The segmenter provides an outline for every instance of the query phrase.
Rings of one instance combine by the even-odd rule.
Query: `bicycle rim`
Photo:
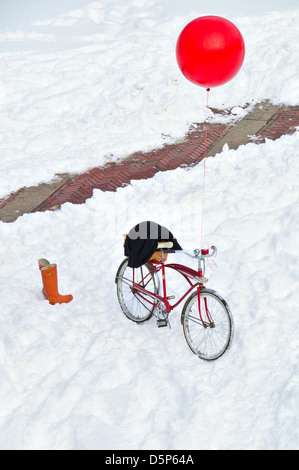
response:
[[[193,353],[202,359],[211,361],[217,359],[224,354],[231,344],[233,333],[233,319],[229,308],[226,302],[217,294],[212,291],[202,291],[200,295],[200,306],[202,319],[200,318],[197,292],[193,294],[187,301],[183,309],[182,318],[183,328],[186,341]]]
[[[121,265],[118,271],[116,279],[118,299],[123,312],[131,320],[137,322],[143,322],[149,319],[152,315],[155,309],[156,305],[152,305],[150,302],[155,303],[153,299],[148,296],[148,301],[146,295],[142,294],[142,297],[136,290],[134,293],[133,284],[133,269],[128,266],[128,261],[126,258]],[[152,269],[147,263],[139,268],[135,268],[134,273],[134,277],[135,283],[139,284],[148,291],[153,293],[158,294],[158,284],[156,280],[156,275],[152,271]]]

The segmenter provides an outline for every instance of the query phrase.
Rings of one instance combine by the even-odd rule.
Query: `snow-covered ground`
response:
[[[235,107],[236,115],[242,112],[241,106],[269,98],[272,102],[298,104],[298,73],[299,11],[295,1],[256,2],[255,9],[252,4],[242,7],[239,1],[221,2],[216,0],[208,7],[205,1],[104,0],[89,3],[84,0],[44,2],[32,1],[11,0],[0,7],[0,64],[0,144],[1,156],[0,179],[0,198],[22,187],[50,180],[58,172],[80,172],[100,164],[110,158],[123,157],[135,151],[153,148],[182,137],[192,122],[201,122],[208,116],[205,90],[187,81],[178,68],[175,57],[175,46],[179,33],[190,20],[206,14],[216,14],[226,16],[240,28],[246,44],[246,55],[243,67],[237,76],[227,84],[212,90],[209,105],[220,108]]]
[[[235,337],[232,347],[221,359],[210,364],[195,358],[186,344],[180,322],[180,307],[172,315],[171,329],[158,329],[154,320],[142,325],[131,323],[121,312],[115,292],[114,275],[123,257],[122,236],[135,224],[148,218],[168,227],[187,251],[200,245],[203,165],[160,173],[150,180],[137,181],[113,194],[97,191],[83,206],[65,204],[60,211],[25,215],[11,224],[0,223],[0,381],[0,449],[298,449],[298,316],[298,185],[299,133],[259,145],[251,143],[234,151],[225,147],[222,153],[206,162],[204,245],[216,244],[219,254],[208,270],[209,287],[216,289],[229,303],[235,320]],[[102,0],[88,5],[84,0],[43,2],[29,1],[25,11],[21,0],[13,0],[1,8],[0,48],[1,114],[1,196],[21,186],[48,180],[57,172],[82,170],[106,160],[162,144],[161,132],[173,140],[183,135],[189,123],[211,117],[205,106],[205,91],[187,82],[176,67],[173,50],[178,33],[191,18],[211,13],[229,17],[241,29],[246,45],[246,59],[240,73],[226,85],[212,90],[210,100],[213,106],[237,108],[267,98],[276,103],[298,104],[298,8],[295,1],[254,2],[236,7],[241,2],[212,2],[210,9],[201,1]],[[58,264],[60,293],[73,293],[74,299],[68,304],[51,306],[43,298],[37,260],[43,256]],[[169,286],[169,295],[180,290],[180,282],[174,275]],[[181,253],[171,259],[189,262]]]

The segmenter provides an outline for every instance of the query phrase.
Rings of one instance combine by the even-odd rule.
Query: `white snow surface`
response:
[[[298,133],[261,145],[249,144],[236,150],[227,150],[207,163],[204,221],[204,246],[216,245],[219,253],[208,273],[210,287],[215,289],[229,302],[235,321],[235,337],[231,348],[220,360],[207,364],[192,354],[185,341],[180,321],[180,306],[171,315],[171,329],[157,329],[155,319],[138,326],[123,316],[117,301],[114,279],[118,266],[123,259],[122,236],[140,220],[154,220],[168,227],[187,251],[199,246],[200,236],[202,163],[193,168],[160,173],[150,180],[138,181],[114,193],[95,191],[94,196],[83,205],[64,204],[61,211],[25,215],[12,224],[0,224],[1,237],[0,336],[1,343],[0,444],[2,448],[47,449],[298,449],[298,267],[298,186],[299,138]],[[41,293],[42,286],[37,261],[42,256],[58,264],[60,293],[73,293],[74,299],[68,304],[50,306]],[[184,285],[174,276],[169,283],[169,295],[178,295]],[[191,263],[184,254],[170,255],[173,261]]]
[[[243,66],[235,78],[226,84],[211,91],[210,106],[218,108],[236,107],[242,114],[242,107],[266,99],[276,103],[297,104],[299,91],[298,75],[299,9],[295,1],[258,2],[240,6],[241,1],[205,2],[201,0],[176,1],[132,0],[105,0],[90,2],[84,0],[44,2],[14,0],[0,7],[0,13],[3,19],[0,28],[0,146],[1,156],[0,179],[0,197],[27,186],[50,180],[59,172],[81,172],[115,158],[124,157],[135,151],[148,150],[183,137],[192,122],[203,122],[212,113],[206,109],[206,91],[185,79],[177,65],[175,57],[176,41],[183,27],[194,18],[208,14],[224,16],[234,22],[244,37],[246,54]]]
[[[123,235],[142,220],[153,220],[169,228],[187,251],[200,246],[204,164],[158,173],[150,180],[136,181],[114,193],[97,191],[84,205],[64,204],[60,211],[24,215],[11,224],[0,223],[0,381],[0,449],[159,449],[164,450],[239,449],[298,449],[299,378],[298,373],[298,255],[299,133],[262,144],[251,143],[231,151],[227,146],[214,158],[207,159],[204,204],[204,246],[217,245],[218,255],[208,268],[209,285],[227,300],[234,317],[235,335],[231,349],[220,359],[210,364],[197,358],[187,346],[180,321],[182,303],[171,315],[171,328],[158,329],[154,318],[140,326],[128,320],[119,309],[114,280],[116,271],[123,258]],[[209,12],[203,1],[103,1],[87,4],[83,0],[50,2],[47,9],[43,3],[31,0],[26,14],[21,0],[12,0],[6,10],[1,5],[3,21],[0,29],[1,85],[1,194],[48,179],[61,171],[80,171],[114,157],[125,156],[133,151],[162,145],[161,133],[173,140],[182,136],[191,122],[213,118],[205,107],[205,91],[187,82],[178,70],[172,52],[181,27],[194,17],[210,13],[226,16],[239,26],[246,41],[246,60],[240,73],[226,85],[212,90],[211,99],[213,106],[241,108],[245,103],[268,99],[275,103],[298,104],[298,48],[298,9],[294,1],[251,2],[251,9],[236,2],[212,2]],[[42,283],[37,261],[41,256],[58,265],[59,291],[74,296],[71,303],[52,306],[42,297]],[[174,274],[169,279],[168,293],[178,296],[184,286]],[[197,267],[183,254],[176,253],[169,259]]]

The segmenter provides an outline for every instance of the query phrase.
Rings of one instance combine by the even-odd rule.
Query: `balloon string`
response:
[[[205,126],[205,135],[204,154],[204,163],[203,182],[203,186],[202,205],[202,212],[201,231],[201,250],[203,247],[203,235],[204,215],[204,209],[205,189],[205,184],[206,164],[207,144],[208,127],[207,125],[207,121],[206,119]],[[206,88],[207,94],[207,106],[208,108],[209,100],[209,94],[210,88]]]

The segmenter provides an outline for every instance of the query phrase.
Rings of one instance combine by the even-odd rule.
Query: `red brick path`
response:
[[[24,186],[23,188],[21,188],[17,191],[4,198],[0,199],[0,209],[6,205],[8,203],[17,195],[21,193],[25,188]]]
[[[70,202],[76,204],[81,204],[91,197],[94,189],[99,189],[105,191],[114,191],[118,188],[129,184],[131,180],[151,178],[157,171],[164,171],[176,168],[180,166],[188,166],[198,163],[204,156],[205,125],[199,124],[192,126],[191,130],[183,141],[174,144],[166,145],[160,149],[145,153],[138,152],[119,162],[111,162],[102,167],[93,169],[83,174],[71,176],[56,192],[32,212],[58,209],[64,202]],[[299,106],[280,108],[262,129],[251,140],[259,143],[264,142],[266,138],[274,140],[285,134],[292,134],[299,125]],[[221,139],[227,134],[233,124],[229,123],[225,124],[209,123],[208,128],[207,152]],[[0,200],[0,209],[24,189],[23,188],[6,198]]]
[[[290,107],[285,107],[281,108],[261,130],[256,134],[257,140],[260,143],[265,142],[266,138],[273,140],[275,140],[283,135],[289,134],[293,134],[296,130],[296,126],[299,126],[299,106],[294,106]]]
[[[198,162],[204,157],[204,138],[205,130],[203,125],[198,125],[189,133],[183,142],[164,146],[162,149],[157,150],[147,153],[135,153],[120,162],[112,162],[107,164],[101,168],[95,168],[83,174],[72,177],[60,188],[33,212],[59,208],[58,207],[66,201],[76,204],[84,203],[86,199],[91,197],[94,189],[99,189],[105,191],[114,191],[118,188],[129,184],[131,180],[151,178],[155,173],[176,168],[180,166],[188,166]],[[209,125],[207,146],[210,147],[227,133],[231,125],[217,124]]]

